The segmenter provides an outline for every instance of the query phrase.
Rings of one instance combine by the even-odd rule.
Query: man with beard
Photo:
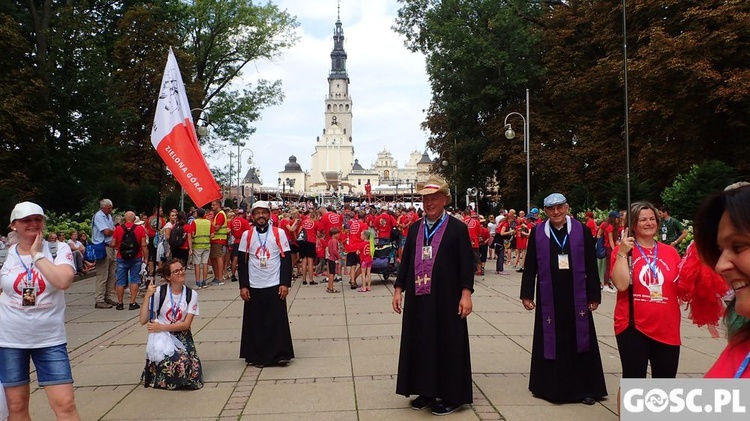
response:
[[[268,223],[272,213],[267,201],[258,201],[253,204],[250,213],[255,225],[243,233],[238,250],[238,269],[240,292],[241,297],[245,302],[244,306],[240,355],[247,363],[260,367],[272,365],[286,365],[294,358],[294,354],[287,312],[286,300],[292,277],[292,263],[289,242],[283,230]]]
[[[554,403],[581,402],[590,406],[607,394],[592,312],[598,308],[601,298],[594,238],[589,230],[576,220],[568,215],[569,209],[566,198],[562,194],[554,193],[544,199],[544,209],[549,219],[533,228],[530,235],[522,280],[520,297],[526,310],[536,309],[530,373],[529,389],[534,396]]]
[[[395,312],[403,315],[396,393],[404,396],[419,395],[411,403],[412,409],[419,410],[430,407],[434,415],[448,415],[464,405],[472,403],[472,382],[468,330],[466,317],[471,313],[474,272],[472,249],[467,227],[461,220],[448,216],[443,208],[450,202],[450,188],[442,179],[433,175],[419,192],[423,197],[425,218],[410,225],[394,289],[392,305]],[[402,307],[402,292],[406,292],[404,305]]]

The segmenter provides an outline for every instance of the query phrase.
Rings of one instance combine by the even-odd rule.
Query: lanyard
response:
[[[262,239],[259,235],[259,240],[258,240],[260,245],[260,249],[262,252],[266,252],[267,250],[266,246],[268,234],[269,230],[270,232],[271,227],[269,226],[267,231],[265,232],[265,236],[262,237]]]
[[[431,232],[428,232],[428,226],[427,228],[426,218],[424,225],[425,242],[428,246],[430,243],[431,239],[438,230],[443,223],[447,220],[447,217],[442,217],[440,221],[435,225]]]
[[[562,244],[557,238],[557,237],[553,231],[551,234],[551,235],[560,248],[562,253],[563,251],[564,253],[564,248],[567,242],[568,238],[568,234],[567,231],[563,239]]]
[[[656,241],[654,244],[654,249],[653,260],[650,260],[646,254],[643,248],[636,242],[635,244],[641,254],[646,262],[647,265],[651,271],[653,276],[653,282],[658,282],[657,265],[658,259],[657,261],[658,253],[658,244]]]
[[[741,378],[741,377],[744,373],[747,367],[750,362],[750,352],[748,352],[748,353],[734,375],[734,378]]]
[[[26,266],[21,257],[17,247],[16,247],[15,251],[21,264],[26,272],[27,275],[26,280],[26,286],[29,287],[33,287],[35,282],[33,280],[32,272],[34,264],[32,260],[32,262],[29,267]]]
[[[172,323],[176,323],[177,321],[177,317],[179,309],[183,294],[185,291],[185,287],[184,284],[180,295],[178,296],[180,300],[177,306],[175,306],[174,301],[174,299],[171,286],[167,289],[169,289],[170,301],[170,310],[172,313]]]

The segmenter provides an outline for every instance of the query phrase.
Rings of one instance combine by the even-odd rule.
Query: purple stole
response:
[[[414,264],[415,270],[415,296],[431,294],[431,281],[434,262],[438,253],[442,238],[449,221],[446,219],[452,217],[445,213],[441,220],[434,222],[439,225],[432,236],[431,244],[432,248],[432,259],[423,259],[423,248],[425,245],[425,229],[426,227],[425,218],[422,219],[417,236]]]
[[[585,256],[583,230],[583,225],[570,217],[566,217],[570,244],[570,265],[573,272],[573,289],[574,299],[576,339],[578,352],[586,352],[590,350],[589,335],[589,315],[586,284]],[[543,329],[544,359],[556,360],[556,341],[555,316],[553,292],[553,282],[550,264],[551,260],[550,249],[551,236],[549,219],[537,227],[535,237],[537,253],[538,273]]]

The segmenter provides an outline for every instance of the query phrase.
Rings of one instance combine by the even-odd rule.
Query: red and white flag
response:
[[[214,178],[200,149],[182,78],[173,52],[170,48],[157,105],[151,137],[151,141],[159,155],[188,195],[197,206],[203,206],[211,201],[222,198],[221,189]]]

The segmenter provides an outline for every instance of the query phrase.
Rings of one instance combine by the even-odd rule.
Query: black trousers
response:
[[[616,336],[621,361],[623,378],[646,378],[649,361],[651,365],[652,378],[675,378],[677,374],[680,350],[680,346],[664,344],[650,338],[633,327],[628,327],[626,330]]]

